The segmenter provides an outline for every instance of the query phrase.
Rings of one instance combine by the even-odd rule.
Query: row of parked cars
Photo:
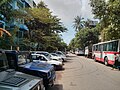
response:
[[[20,51],[4,50],[0,50],[0,90],[47,90],[48,87],[54,85],[54,82],[56,78],[55,70],[62,69],[64,64],[64,61],[66,61],[66,57],[61,51],[57,51],[54,53],[50,53],[42,51],[29,51],[31,52],[24,51]]]

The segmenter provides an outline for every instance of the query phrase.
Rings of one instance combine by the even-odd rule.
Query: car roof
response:
[[[43,54],[39,54],[33,53],[35,54],[30,54],[33,55],[44,56]]]

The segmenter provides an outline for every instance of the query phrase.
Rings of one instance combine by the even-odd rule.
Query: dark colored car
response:
[[[29,57],[29,53],[24,52],[10,51],[6,51],[6,53],[8,61],[10,68],[13,68],[17,70],[18,71],[28,74],[36,76],[43,78],[43,82],[46,89],[48,86],[52,86],[54,85],[55,77],[56,79],[55,71],[53,66],[49,64],[40,62],[32,62],[30,58]]]
[[[0,90],[45,90],[43,83],[43,79],[41,78],[30,75],[15,71],[14,69],[9,69],[9,67],[6,55],[4,51],[0,51]]]

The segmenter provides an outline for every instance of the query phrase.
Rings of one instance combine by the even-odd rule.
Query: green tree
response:
[[[61,44],[62,40],[58,40],[55,38],[61,38],[59,37],[58,37],[60,33],[65,32],[67,30],[63,24],[64,23],[60,22],[61,18],[60,20],[57,16],[53,16],[49,9],[47,7],[43,2],[40,2],[37,7],[38,8],[32,8],[26,9],[26,11],[29,17],[30,17],[27,21],[26,19],[26,24],[27,24],[30,30],[29,35],[30,33],[30,41],[33,43],[37,43],[36,49],[39,50],[49,50],[50,47],[52,51],[52,49],[58,49],[59,47],[59,46],[57,47],[56,45],[62,44],[62,42]]]
[[[100,20],[99,27],[101,33],[102,41],[110,40],[115,39],[119,39],[120,37],[120,33],[119,31],[120,27],[119,22],[120,24],[120,15],[119,17],[120,9],[120,5],[119,0],[108,0],[106,3],[105,0],[90,0],[91,2],[92,9],[93,13],[97,19],[98,18]]]
[[[76,16],[74,19],[73,24],[73,28],[75,28],[75,31],[80,31],[83,27],[83,20],[82,22],[83,18],[80,16]]]
[[[45,3],[41,1],[38,5],[37,7],[33,8],[24,8],[17,10],[13,10],[12,7],[6,7],[9,6],[8,0],[5,1],[7,2],[3,2],[6,0],[2,0],[0,3],[1,6],[2,4],[2,9],[0,11],[1,14],[5,16],[6,22],[9,22],[10,19],[13,18],[17,20],[19,17],[19,19],[23,19],[25,20],[25,24],[28,26],[29,30],[29,36],[27,36],[21,39],[19,39],[19,44],[21,49],[22,47],[22,50],[29,49],[31,48],[33,50],[49,50],[51,47],[51,50],[61,49],[64,45],[65,48],[65,44],[59,35],[63,32],[67,31],[67,30],[61,21],[57,16],[53,16],[52,13],[49,8],[48,9],[46,4],[45,6]],[[11,45],[16,46],[18,44],[16,38],[15,40],[17,33],[18,29],[15,30],[17,31],[12,30]],[[15,42],[12,41],[16,40],[15,41]]]

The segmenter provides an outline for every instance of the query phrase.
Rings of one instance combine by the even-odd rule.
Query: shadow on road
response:
[[[55,84],[54,86],[49,88],[48,90],[63,90],[63,85],[61,84]]]
[[[71,58],[67,58],[67,60],[73,60]],[[65,62],[67,62],[66,60]]]
[[[73,55],[69,56],[66,57],[76,57],[76,55],[73,56]]]
[[[64,71],[66,69],[64,67],[60,69],[56,69],[56,71]]]

